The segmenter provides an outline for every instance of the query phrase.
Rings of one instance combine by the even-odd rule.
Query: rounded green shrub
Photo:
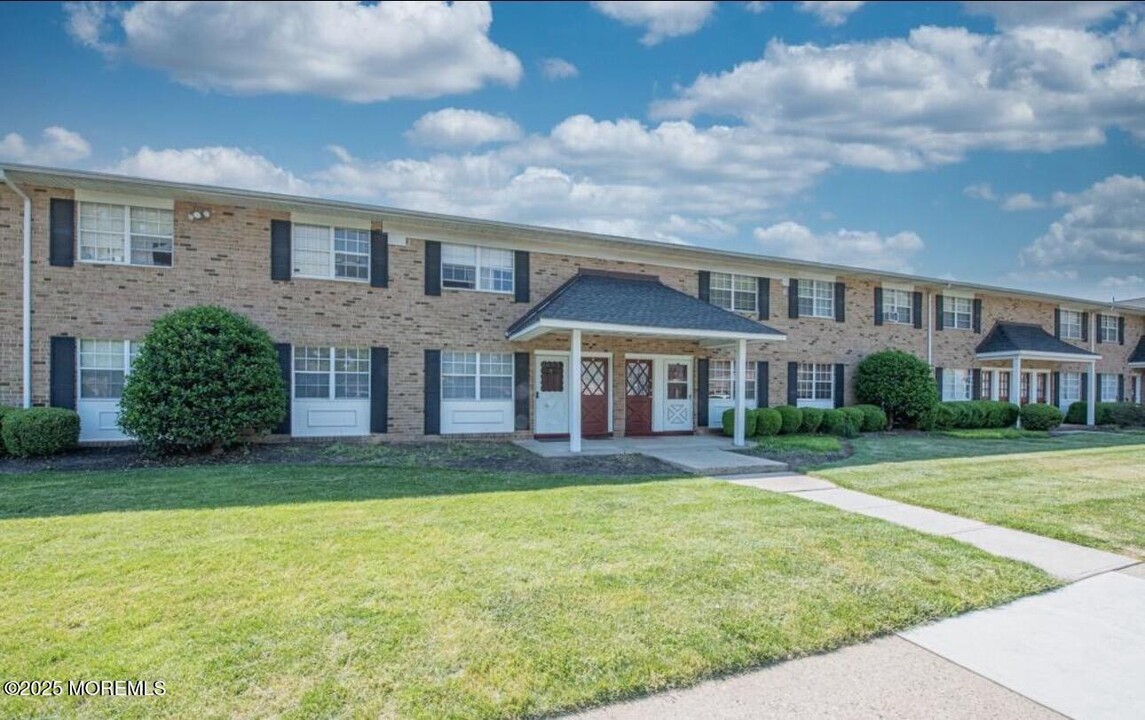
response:
[[[799,432],[802,424],[802,413],[799,408],[785,405],[776,408],[782,418],[782,424],[780,430],[780,434],[793,434]]]
[[[1063,415],[1057,407],[1047,404],[1034,403],[1022,407],[1020,413],[1022,428],[1028,430],[1051,430],[1057,427],[1062,423]]]
[[[1145,405],[1141,405],[1128,402],[1113,403],[1109,412],[1112,423],[1121,427],[1145,427]]]
[[[847,438],[853,438],[859,435],[861,424],[861,419],[857,421],[854,414],[845,412],[844,409],[829,409],[824,411],[822,427],[825,433]]]
[[[165,452],[205,450],[215,451],[272,430],[287,412],[287,398],[276,351],[268,334],[246,317],[221,307],[201,306],[174,311],[156,321],[147,336],[127,378],[120,403],[120,425],[125,432],[149,448]]]
[[[61,408],[47,408],[10,410],[5,413],[2,426],[3,444],[9,454],[19,457],[30,457],[54,455],[70,451],[78,445],[80,422],[78,414],[74,411]]]
[[[735,408],[728,408],[723,413],[721,417],[722,431],[725,436],[730,437],[734,437],[734,430]],[[745,438],[757,435],[756,426],[756,412],[750,409],[745,409]]]
[[[760,436],[773,436],[779,433],[783,422],[783,418],[780,412],[774,408],[762,408],[757,411],[757,434]]]
[[[1084,401],[1078,401],[1071,404],[1066,413],[1065,422],[1072,424],[1086,424],[1087,418],[1088,404]],[[1095,421],[1096,425],[1106,425],[1115,424],[1113,416],[1113,410],[1117,403],[1099,402],[1096,407],[1095,414]]]
[[[856,370],[854,387],[856,399],[859,403],[876,405],[883,409],[893,426],[912,426],[918,424],[939,402],[938,390],[930,367],[926,362],[907,352],[898,350],[886,350],[869,355],[860,362]]]
[[[1075,401],[1068,407],[1065,419],[1065,422],[1071,424],[1085,424],[1087,419],[1088,404],[1083,401]]]
[[[840,409],[850,420],[855,427],[857,431],[861,432],[865,418],[862,410],[857,407],[851,406],[840,408]]]
[[[920,420],[919,428],[927,431],[938,430],[946,430],[953,429],[954,425],[954,412],[948,403],[938,403]]]
[[[862,412],[863,416],[863,420],[861,428],[861,432],[877,432],[885,430],[887,426],[887,417],[885,412],[877,405],[865,404],[853,406]]]
[[[802,423],[800,427],[800,432],[805,433],[814,433],[818,431],[822,423],[824,410],[818,408],[808,407],[801,409],[802,417]]]

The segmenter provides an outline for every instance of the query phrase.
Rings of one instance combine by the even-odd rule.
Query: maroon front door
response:
[[[608,435],[608,360],[604,358],[584,358],[582,362],[581,387],[582,435],[587,437]]]
[[[626,364],[625,435],[647,435],[652,433],[652,370],[653,364],[651,360],[637,360],[629,359]]]

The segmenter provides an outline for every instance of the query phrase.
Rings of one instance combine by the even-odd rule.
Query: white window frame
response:
[[[1074,402],[1079,402],[1084,400],[1081,390],[1082,380],[1082,372],[1062,372],[1059,376],[1060,387],[1059,388],[1059,395],[1062,406],[1067,407]]]
[[[973,330],[973,298],[954,296],[945,296],[943,302],[943,330]],[[965,325],[960,324],[959,319],[965,316]],[[960,309],[965,303],[965,310]],[[951,317],[949,322],[947,316]]]
[[[718,399],[735,400],[736,380],[734,366],[734,362],[729,360],[712,359],[709,365],[709,399]],[[756,364],[749,361],[746,365],[745,376],[745,398],[752,403],[756,397]]]
[[[370,348],[359,346],[342,346],[300,345],[292,348],[291,369],[291,396],[293,400],[367,401],[371,399],[371,385],[372,361]],[[327,374],[326,383],[326,396],[313,396],[299,397],[296,390],[297,384],[297,377],[299,373],[316,375],[322,373]],[[338,375],[365,375],[365,396],[348,397],[338,395]],[[328,369],[323,371],[298,370],[297,363],[302,350],[322,350],[325,354],[325,361],[328,365]],[[347,352],[364,353],[365,370],[343,371],[337,370],[339,359],[344,362],[346,358],[339,358],[337,354]],[[360,363],[363,359],[360,357],[352,361]]]
[[[371,230],[366,228],[294,221],[291,225],[291,276],[297,278],[331,280],[362,283],[369,283],[371,279]],[[323,231],[326,235],[326,246],[324,250],[307,252],[323,252],[327,257],[327,272],[320,274],[303,273],[298,270],[297,254],[299,253],[299,245],[295,238],[300,227]],[[337,265],[338,255],[354,256],[365,259],[366,277],[352,277],[338,274]],[[366,253],[358,252],[340,251],[336,249],[338,231],[357,233],[365,233]]]
[[[511,402],[515,399],[514,360],[512,352],[447,351],[442,351],[441,362],[441,401],[453,403]],[[472,397],[446,397],[445,388],[445,377],[470,377],[474,379]],[[483,381],[490,378],[509,378],[509,397],[483,397]],[[463,363],[468,365],[471,355],[474,372],[446,372],[448,361],[459,355],[464,357]],[[492,356],[502,356],[496,361],[497,365],[508,367],[508,373],[500,373],[486,372],[492,365]]]
[[[973,399],[973,371],[967,369],[943,368],[942,400],[946,402],[968,401]]]
[[[913,297],[911,291],[893,288],[883,288],[882,305],[883,323],[913,325]]]
[[[1118,343],[1120,338],[1119,329],[1119,316],[1113,315],[1101,314],[1097,330],[1100,339],[1102,343]]]
[[[1118,392],[1119,378],[1118,374],[1112,373],[1102,373],[1098,391],[1098,402],[1116,402],[1118,398]],[[1109,395],[1106,394],[1107,386],[1111,391]]]
[[[831,281],[814,279],[798,279],[798,292],[797,303],[800,317],[809,317],[831,319],[835,319],[835,283]],[[810,302],[811,312],[804,312],[804,300]],[[825,302],[826,310],[822,309]]]
[[[83,200],[77,200],[76,219],[76,231],[79,262],[88,264],[162,268],[170,268],[174,266],[174,212],[172,208],[160,207],[151,204],[145,205],[137,205],[115,202],[115,198],[94,198]],[[120,208],[123,214],[123,228],[120,237],[120,248],[122,259],[85,258],[85,248],[95,248],[100,246],[85,243],[85,234],[94,233],[106,236],[113,235],[112,231],[88,229],[84,227],[84,208],[99,205],[111,208]],[[143,211],[165,213],[170,216],[171,236],[146,234],[132,235],[132,211]],[[162,239],[169,241],[169,250],[152,250],[149,252],[166,252],[170,257],[169,264],[143,263],[133,261],[132,237]]]
[[[141,344],[137,341],[89,339],[79,339],[77,343],[77,398],[81,400],[110,401],[119,401],[123,394],[113,397],[92,397],[84,394],[85,384],[83,380],[85,371],[119,371],[121,368],[112,368],[84,365],[85,353],[85,345],[91,343],[106,343],[120,346],[117,352],[109,353],[100,353],[106,355],[117,354],[121,356],[122,362],[121,370],[124,374],[123,381],[125,385],[133,363],[138,355]]]
[[[1059,320],[1060,338],[1066,340],[1071,340],[1080,341],[1082,338],[1082,312],[1074,310],[1062,309],[1059,312]]]
[[[720,272],[711,272],[709,286],[709,301],[714,305],[733,312],[758,312],[758,279],[754,276]],[[745,300],[750,295],[750,303],[740,302]]]
[[[796,396],[798,402],[816,403],[829,402],[834,403],[835,393],[835,365],[828,363],[799,363],[797,369],[797,381]],[[826,397],[820,397],[820,391],[824,389],[826,384]],[[826,381],[822,380],[825,375]]]
[[[442,289],[513,295],[515,291],[516,259],[514,251],[502,248],[452,243],[442,243],[441,281]],[[473,287],[459,285],[456,280],[447,280],[445,276],[446,265],[462,267],[470,267],[468,263],[446,263],[446,255],[451,251],[473,252]],[[492,276],[486,277],[486,270],[492,271],[496,270],[503,271],[508,268],[508,288],[497,289]],[[488,258],[493,253],[507,253],[509,258],[508,266],[491,264]]]

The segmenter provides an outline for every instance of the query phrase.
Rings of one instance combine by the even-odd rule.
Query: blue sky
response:
[[[304,194],[896,270],[1108,299],[1145,296],[1145,3],[740,3],[325,3],[309,5],[248,2],[228,4],[0,4],[0,32],[10,106],[0,117],[0,159]]]

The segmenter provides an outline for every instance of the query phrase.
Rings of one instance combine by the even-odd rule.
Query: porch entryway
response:
[[[786,463],[733,451],[736,447],[732,438],[705,434],[680,437],[620,437],[601,439],[584,439],[580,451],[571,451],[567,442],[536,439],[514,441],[517,445],[543,457],[552,458],[575,457],[579,455],[601,455],[640,454],[657,459],[690,474],[707,475],[729,475],[751,473],[755,474],[787,471]]]

